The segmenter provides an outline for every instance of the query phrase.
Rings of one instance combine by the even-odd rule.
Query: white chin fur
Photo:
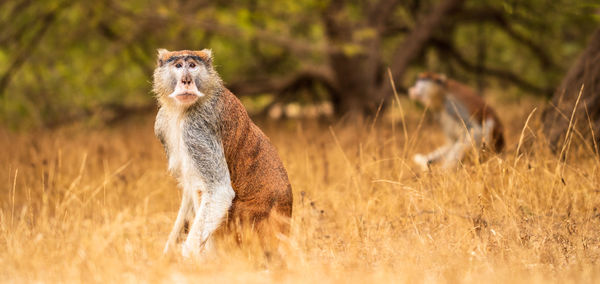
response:
[[[170,94],[169,97],[171,98],[175,98],[179,95],[183,94],[184,93],[190,93],[196,95],[197,97],[201,97],[205,96],[205,94],[201,92],[196,90],[197,91],[187,91],[183,92],[179,90],[176,90]]]

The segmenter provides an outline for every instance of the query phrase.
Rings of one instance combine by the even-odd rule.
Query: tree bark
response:
[[[560,151],[565,140],[565,136],[568,131],[572,114],[573,114],[573,120],[572,124],[577,135],[581,134],[584,139],[592,142],[593,147],[597,150],[600,138],[600,27],[593,34],[586,48],[575,63],[572,66],[555,92],[553,96],[551,105],[546,108],[543,115],[544,132],[549,143],[554,151]],[[577,102],[579,95],[581,89],[581,96],[578,103]]]
[[[346,0],[333,0],[322,15],[328,40],[334,48],[328,53],[329,64],[331,68],[337,91],[330,94],[335,113],[339,115],[351,114],[368,115],[373,107],[373,100],[369,96],[376,82],[379,65],[381,61],[380,50],[381,37],[377,31],[377,22],[367,20],[367,21],[350,22],[347,12]],[[360,30],[365,31],[367,35],[362,38],[356,39],[356,32]]]
[[[407,35],[402,44],[397,47],[392,57],[391,66],[391,73],[396,86],[400,86],[405,72],[414,58],[416,57],[433,35],[434,31],[442,24],[444,19],[450,14],[462,7],[464,0],[444,0],[435,6],[432,12],[420,20],[413,30]],[[389,97],[393,92],[391,85],[387,81],[380,86],[377,95],[380,100]]]

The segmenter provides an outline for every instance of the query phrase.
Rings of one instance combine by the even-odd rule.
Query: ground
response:
[[[114,126],[103,127],[82,123],[51,130],[24,131],[0,130],[0,222],[0,282],[190,282],[194,281],[251,282],[417,282],[532,282],[600,282],[600,173],[600,157],[587,145],[576,139],[565,150],[568,157],[564,164],[545,148],[536,120],[540,110],[535,111],[527,127],[523,127],[527,118],[540,101],[494,101],[507,128],[507,152],[480,160],[473,157],[457,170],[445,172],[434,168],[431,172],[419,173],[410,158],[416,153],[430,151],[444,141],[432,119],[422,116],[422,110],[402,99],[402,108],[392,107],[375,122],[322,124],[309,120],[259,123],[277,147],[290,176],[294,193],[292,231],[284,247],[285,265],[273,265],[251,247],[240,248],[223,243],[215,257],[203,262],[185,261],[176,256],[161,257],[163,246],[176,215],[180,193],[173,178],[168,175],[163,150],[152,131],[153,116],[138,117]]]

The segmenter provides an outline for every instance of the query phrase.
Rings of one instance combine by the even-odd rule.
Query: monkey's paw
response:
[[[189,241],[191,240],[187,240],[182,244],[181,249],[181,251],[183,258],[188,259],[193,258],[191,257],[197,258],[201,253],[201,249],[202,249],[199,243],[200,242]]]
[[[419,166],[422,171],[425,171],[429,169],[428,164],[429,166],[429,160],[424,155],[420,154],[415,154],[413,157],[413,161]]]
[[[203,243],[193,240],[188,239],[183,243],[181,247],[181,251],[183,258],[188,259],[193,259],[197,261],[205,261],[212,256],[211,251],[213,251],[212,246],[212,241],[209,239]]]

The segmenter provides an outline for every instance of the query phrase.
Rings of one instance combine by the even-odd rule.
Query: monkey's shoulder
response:
[[[446,97],[450,97],[453,102],[458,105],[461,105],[465,113],[468,113],[470,117],[471,117],[480,124],[487,120],[491,119],[497,124],[499,124],[499,119],[495,111],[492,106],[488,104],[484,98],[478,94],[475,90],[470,87],[452,80],[448,84],[447,89],[448,93]]]
[[[161,106],[158,111],[155,120],[154,127],[154,131],[155,135],[160,141],[164,146],[165,142],[165,131],[167,119],[165,112]]]
[[[456,121],[460,124],[465,123],[468,127],[471,122],[473,111],[459,98],[457,98],[453,93],[448,93],[444,101],[444,108],[442,112],[442,119],[444,120],[451,119]]]

